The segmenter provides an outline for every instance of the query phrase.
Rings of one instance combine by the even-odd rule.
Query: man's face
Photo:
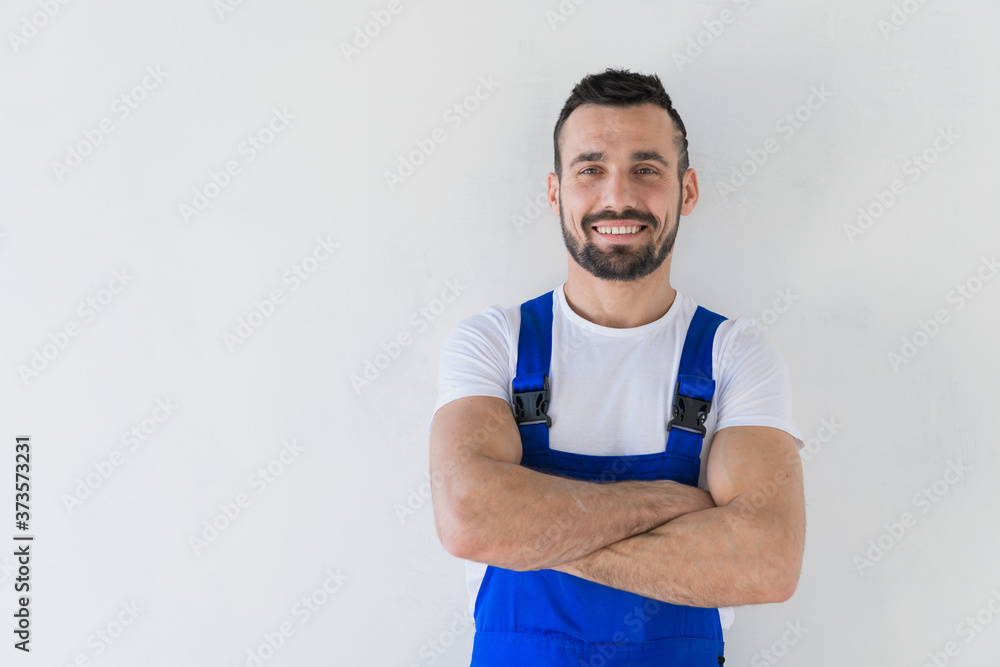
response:
[[[666,111],[657,105],[650,103],[639,106],[620,108],[588,104],[579,106],[564,123],[560,137],[563,173],[558,185],[557,199],[563,238],[569,254],[580,266],[599,279],[624,282],[635,281],[656,271],[670,254],[677,231],[680,215],[690,212],[697,198],[696,187],[692,198],[679,181],[673,123]]]

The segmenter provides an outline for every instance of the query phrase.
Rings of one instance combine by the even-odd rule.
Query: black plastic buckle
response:
[[[706,435],[706,430],[704,425],[711,408],[712,402],[679,394],[680,381],[678,381],[675,391],[671,421],[667,424],[667,431],[674,427]]]
[[[543,380],[544,389],[539,391],[514,392],[513,396],[515,420],[518,425],[525,425],[545,423],[547,427],[551,427],[551,419],[547,414],[550,398],[550,392],[548,376],[544,375]]]

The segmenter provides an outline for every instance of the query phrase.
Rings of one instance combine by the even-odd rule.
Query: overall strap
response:
[[[550,399],[549,388],[549,378],[552,344],[553,302],[553,291],[523,303],[520,310],[521,316],[518,343],[516,373],[512,383],[515,418],[522,438],[524,449],[548,449],[548,429],[551,425],[551,419],[547,413]]]
[[[710,411],[715,389],[712,364],[714,338],[717,328],[726,318],[699,305],[687,331],[680,361],[672,409],[672,418],[668,425],[667,451],[700,457],[703,439],[706,432],[704,424]]]

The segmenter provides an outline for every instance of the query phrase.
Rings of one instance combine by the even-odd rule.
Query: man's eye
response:
[[[586,174],[589,172],[593,173],[597,173],[598,168],[592,167],[581,170],[580,174]],[[657,173],[655,169],[646,167],[642,168],[636,171],[643,172],[647,172],[654,175]]]

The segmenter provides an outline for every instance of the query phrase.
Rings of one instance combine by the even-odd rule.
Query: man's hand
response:
[[[642,534],[627,538],[577,560],[551,568],[596,582],[674,604],[703,607],[716,607],[786,601],[794,593],[799,577],[804,548],[805,514],[801,462],[792,436],[778,429],[756,426],[725,427],[715,434],[708,462],[708,484],[717,507],[686,514]]]

